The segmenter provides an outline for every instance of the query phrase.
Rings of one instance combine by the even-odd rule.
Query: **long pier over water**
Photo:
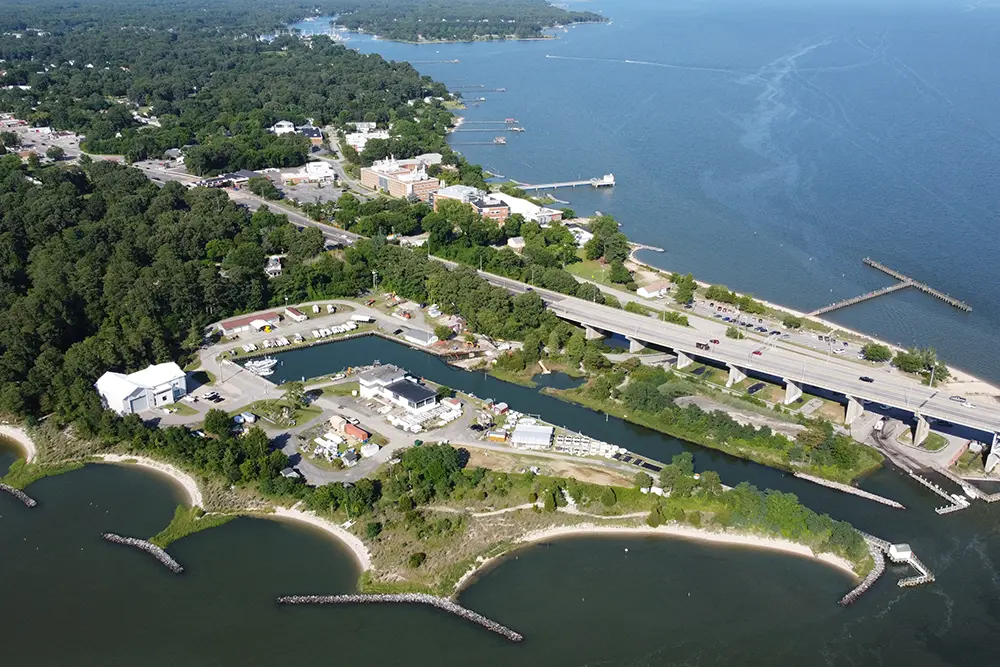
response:
[[[809,315],[816,316],[835,310],[843,308],[909,287],[913,287],[938,299],[964,312],[970,312],[973,308],[964,302],[934,289],[927,285],[867,257],[863,259],[864,264],[881,271],[899,281],[897,284],[892,285],[857,296],[842,300],[811,312]]]

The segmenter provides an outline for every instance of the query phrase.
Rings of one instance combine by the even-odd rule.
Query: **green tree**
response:
[[[890,361],[893,357],[892,350],[886,345],[875,343],[866,343],[862,348],[862,354],[865,360],[876,362],[883,362]]]
[[[617,496],[613,487],[609,486],[606,486],[601,493],[601,503],[606,507],[613,507],[617,502]]]
[[[383,529],[382,523],[373,521],[366,523],[365,530],[365,534],[367,539],[372,540],[378,537],[381,533]]]
[[[304,384],[300,381],[293,381],[283,384],[283,398],[288,404],[294,408],[303,408],[307,403],[307,399]]]
[[[9,149],[14,149],[20,146],[20,140],[17,134],[11,131],[2,131],[0,134],[0,144],[2,144]]]
[[[553,490],[546,490],[543,494],[544,498],[543,503],[543,510],[546,512],[556,512],[556,499]]]
[[[65,156],[65,151],[62,147],[58,146],[50,146],[46,151],[46,156],[50,159],[54,161],[58,161],[62,160]]]
[[[443,341],[451,338],[454,334],[451,328],[445,325],[441,324],[434,327],[434,334],[438,339]]]
[[[792,329],[798,329],[802,327],[804,322],[802,318],[789,314],[785,314],[782,320],[783,325],[787,328]]]
[[[247,183],[247,188],[256,195],[269,200],[280,200],[283,196],[282,192],[266,177],[262,176],[256,176],[249,179]]]
[[[204,428],[206,432],[221,437],[228,435],[232,427],[232,418],[224,410],[213,408],[206,413],[204,424]]]
[[[726,330],[725,334],[727,338],[736,339],[741,338],[741,333],[739,329],[735,326],[729,326]]]
[[[645,472],[641,471],[634,476],[634,484],[637,489],[649,489],[653,484],[653,478]]]
[[[632,274],[627,270],[622,261],[614,261],[611,265],[611,269],[609,277],[612,283],[623,284],[630,282],[632,278]]]

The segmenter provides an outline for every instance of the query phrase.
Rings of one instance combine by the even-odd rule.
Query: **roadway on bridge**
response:
[[[872,384],[859,380],[864,371],[851,361],[830,357],[821,360],[787,348],[767,347],[759,341],[724,339],[707,351],[696,349],[696,343],[705,343],[706,335],[691,328],[658,321],[647,316],[635,314],[546,290],[533,288],[560,317],[606,332],[617,334],[684,353],[692,357],[719,362],[745,370],[754,371],[872,402],[886,405],[932,418],[993,433],[1000,430],[1000,409],[991,405],[969,408],[951,400],[939,390],[925,386],[908,377],[898,374],[877,377]],[[530,288],[527,284],[482,272],[482,276],[494,284],[514,292],[522,292]]]

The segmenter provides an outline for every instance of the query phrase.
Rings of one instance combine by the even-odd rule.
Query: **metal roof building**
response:
[[[546,426],[535,424],[519,424],[515,428],[510,437],[510,444],[514,447],[525,449],[547,449],[550,445],[554,430],[553,426]]]

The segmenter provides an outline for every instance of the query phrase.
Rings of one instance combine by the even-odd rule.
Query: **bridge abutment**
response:
[[[788,405],[796,401],[802,396],[803,392],[799,385],[786,378],[785,395],[783,401],[783,405]]]
[[[735,384],[739,383],[747,377],[744,371],[733,365],[729,365],[729,375],[726,386],[731,387]]]
[[[985,466],[985,472],[988,473],[992,472],[1000,462],[1000,434],[995,433],[991,444],[989,453],[987,456]]]
[[[605,337],[605,333],[597,329],[587,325],[584,325],[585,333],[585,340],[592,340],[601,339]]]
[[[847,396],[848,402],[846,408],[845,421],[845,425],[850,425],[859,417],[864,413],[864,407],[861,401],[851,396]]]
[[[629,342],[629,353],[637,353],[646,348],[645,344],[634,338],[626,337]]]
[[[929,426],[929,422],[918,413],[915,413],[916,423],[913,433],[913,445],[918,446],[924,442],[929,434],[930,430]]]
[[[676,369],[680,370],[689,366],[693,363],[693,359],[689,356],[683,352],[677,351]]]

